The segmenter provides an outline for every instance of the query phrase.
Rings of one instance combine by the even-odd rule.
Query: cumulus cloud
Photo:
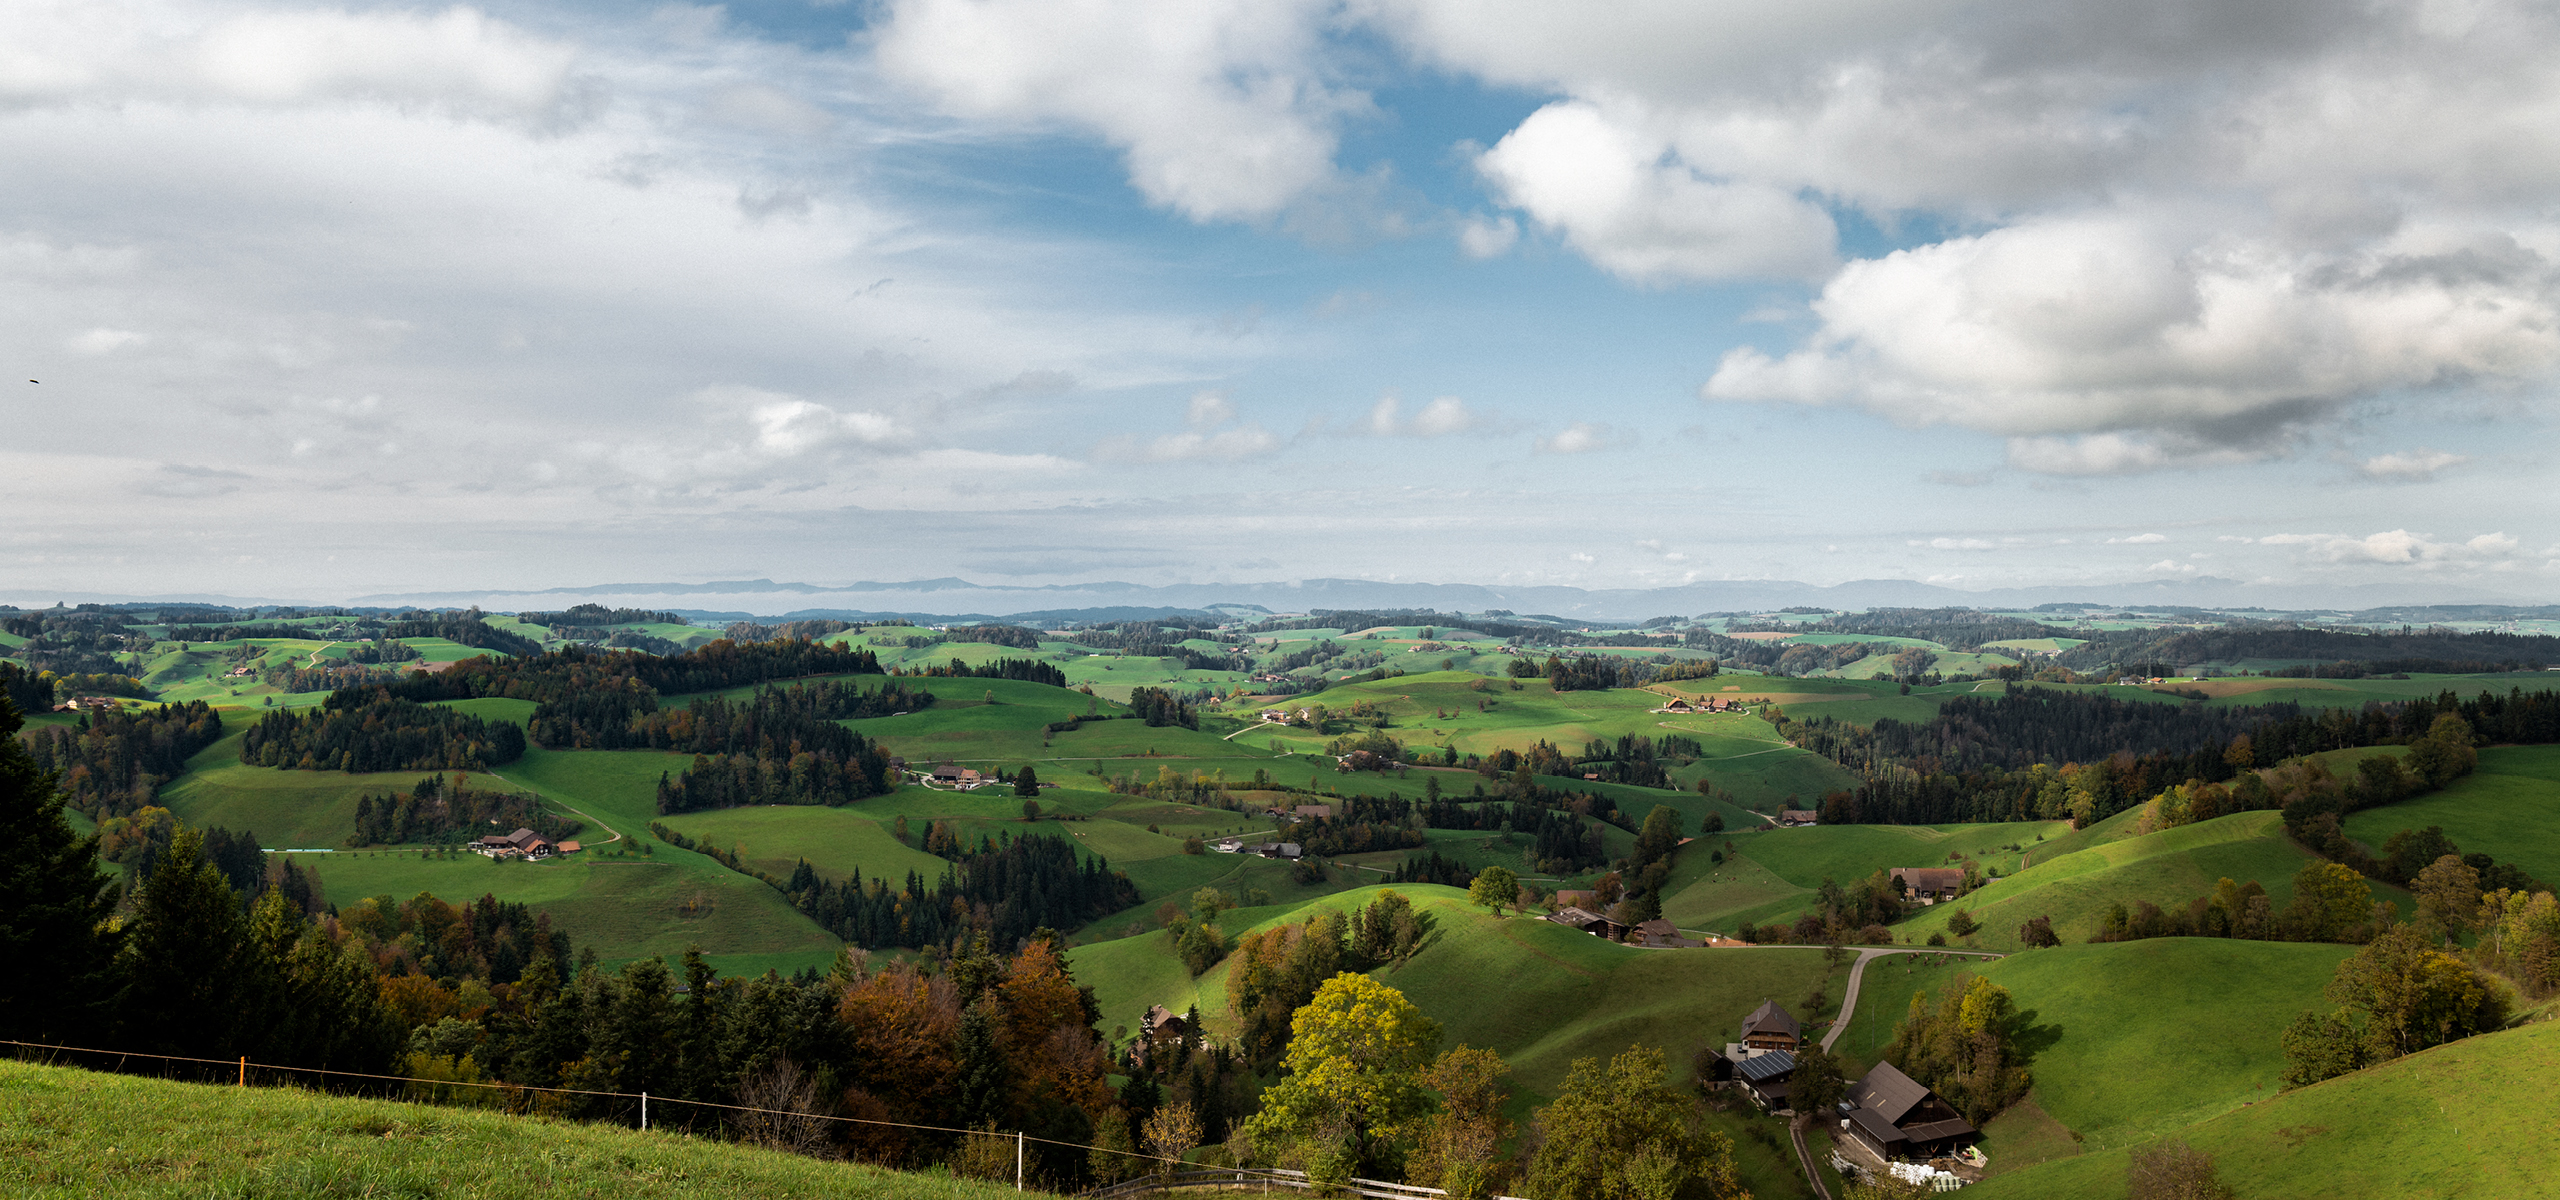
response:
[[[1707,176],[1678,159],[1664,137],[1649,137],[1626,120],[1613,120],[1590,103],[1560,102],[1540,109],[1478,158],[1477,166],[1504,201],[1528,213],[1603,268],[1634,281],[1652,283],[1753,276],[1802,276],[1819,274],[1831,265],[1836,232],[1827,212],[1781,187]]]
[[[1203,391],[1195,394],[1186,404],[1187,431],[1148,438],[1132,435],[1106,439],[1095,447],[1094,456],[1099,459],[1143,462],[1228,461],[1270,454],[1279,448],[1282,440],[1256,423],[1240,422],[1238,411],[1225,392]]]
[[[2106,544],[2137,545],[2161,544],[2170,540],[2164,535],[2153,532],[2123,537],[2106,539]]]
[[[2300,546],[2307,557],[2320,562],[2428,566],[2502,559],[2514,556],[2520,545],[2518,538],[2499,532],[2485,533],[2464,541],[2447,541],[2401,529],[2358,536],[2320,533],[2268,535],[2256,539],[2259,545]]]
[[[1566,455],[1592,452],[1611,448],[1619,442],[1617,433],[1607,423],[1575,422],[1557,433],[1540,437],[1535,442],[1535,449],[1541,453]]]
[[[1467,432],[1479,428],[1485,421],[1479,414],[1467,408],[1459,397],[1439,396],[1408,417],[1403,414],[1401,399],[1393,393],[1386,393],[1375,403],[1369,413],[1353,426],[1354,431],[1368,436],[1431,438]]]
[[[1091,132],[1123,151],[1131,184],[1149,200],[1198,221],[1267,219],[1338,183],[1332,161],[1340,118],[1368,107],[1367,95],[1330,79],[1317,54],[1330,6],[1310,0],[1153,0],[1136,4],[1077,0],[904,0],[890,5],[874,39],[877,60],[889,76],[919,90],[952,114],[1038,126],[1061,124]]]
[[[2468,462],[2467,456],[2423,448],[2408,451],[2389,453],[2366,459],[2357,464],[2357,471],[2370,478],[2391,482],[2422,482],[2430,479],[2439,471]]]

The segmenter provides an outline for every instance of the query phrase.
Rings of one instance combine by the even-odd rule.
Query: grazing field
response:
[[[626,1200],[691,1200],[704,1195],[785,1196],[849,1193],[886,1200],[988,1200],[1017,1194],[1010,1186],[825,1161],[668,1132],[641,1132],[616,1126],[509,1116],[497,1112],[334,1096],[300,1088],[205,1085],[0,1060],[0,1121],[11,1147],[0,1172],[12,1194],[33,1197],[365,1196],[394,1197],[466,1196],[486,1200],[605,1194]]]
[[[823,877],[840,881],[858,872],[867,879],[885,879],[895,886],[912,871],[931,884],[951,866],[945,860],[897,840],[891,829],[861,812],[859,807],[758,806],[671,815],[661,819],[666,825],[701,844],[739,853],[749,867],[786,879],[803,860]],[[911,840],[921,842],[922,830],[918,827]]]
[[[2493,747],[2482,750],[2474,773],[2433,794],[2349,815],[2345,832],[2377,850],[2398,830],[2440,826],[2464,852],[2487,852],[2502,862],[2513,862],[2546,883],[2560,883],[2560,747]]]
[[[1733,838],[1737,850],[1799,887],[1814,888],[1827,877],[1844,884],[1895,867],[1931,867],[1957,865],[1968,859],[2003,874],[2015,873],[2023,858],[2048,856],[2038,840],[2068,832],[2069,822],[2014,822],[1933,826],[1842,825],[1776,829],[1742,834]]]
[[[253,718],[232,710],[223,712],[227,735],[190,759],[188,772],[160,790],[158,802],[188,825],[257,833],[263,845],[278,848],[345,848],[355,829],[355,812],[359,797],[410,791],[429,771],[362,773],[290,770],[251,766],[238,762],[239,742]],[[500,777],[474,774],[466,776],[473,788],[519,791]]]
[[[2011,991],[2027,1027],[2041,1107],[2097,1149],[2144,1140],[2275,1094],[2284,1064],[2280,1041],[2284,1028],[2303,1012],[2332,1008],[2322,995],[2339,963],[2357,952],[2353,946],[2198,938],[2172,938],[2097,945],[2068,946],[2017,953],[1979,969],[1981,974]]]
[[[2549,1159],[2560,1148],[2551,1119],[2551,1080],[2560,1077],[2560,1024],[2544,1022],[2459,1041],[2254,1103],[2173,1132],[2196,1148],[2214,1156],[2220,1180],[2250,1200],[2398,1200],[2405,1197],[2524,1197],[2550,1194]],[[1978,1186],[1982,1200],[2062,1196],[2107,1200],[2125,1197],[2129,1147],[2118,1147],[1999,1175]]]
[[[1896,932],[1916,941],[1945,930],[1953,911],[1969,910],[1985,927],[1965,944],[1996,950],[2018,950],[2017,928],[2032,917],[2047,916],[2065,941],[2085,941],[2110,903],[2147,900],[2165,909],[2182,905],[2213,890],[2221,878],[2262,883],[2279,912],[2292,899],[2292,875],[2313,858],[2283,835],[2280,813],[2250,812],[2106,843],[2049,857],[2039,853],[2033,865],[1956,901],[1926,909],[1896,926]],[[2397,899],[2408,912],[2405,892],[2370,883],[2376,899]]]

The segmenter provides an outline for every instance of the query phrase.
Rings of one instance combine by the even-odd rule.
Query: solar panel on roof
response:
[[[1735,1068],[1748,1081],[1757,1082],[1790,1072],[1796,1065],[1792,1055],[1785,1051],[1773,1051],[1742,1060]]]

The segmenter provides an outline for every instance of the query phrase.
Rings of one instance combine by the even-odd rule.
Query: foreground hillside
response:
[[[331,1196],[501,1198],[608,1195],[631,1200],[651,1197],[853,1195],[896,1200],[966,1200],[1014,1193],[1011,1186],[881,1170],[659,1133],[386,1101],[350,1099],[284,1089],[205,1086],[0,1061],[0,1187],[22,1196]]]
[[[2178,1136],[2216,1158],[2220,1179],[2251,1200],[2542,1196],[2552,1194],[2549,1161],[2560,1142],[2551,1119],[2550,1088],[2560,1076],[2560,1025],[2544,1023],[2460,1041],[2238,1109],[2179,1131]],[[1984,1199],[2065,1196],[2107,1200],[2125,1196],[2128,1150],[2121,1149],[2051,1162],[1990,1180],[1967,1194]]]

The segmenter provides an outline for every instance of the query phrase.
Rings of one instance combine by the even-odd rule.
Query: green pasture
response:
[[[158,802],[187,825],[257,833],[266,845],[281,848],[343,848],[354,831],[357,800],[367,794],[380,796],[412,790],[429,771],[362,773],[290,770],[252,766],[239,762],[239,745],[254,715],[222,709],[227,735],[190,759],[187,772],[160,790]],[[501,778],[478,774],[469,778],[474,788],[520,790]]]
[[[2035,838],[2055,836],[2068,830],[2068,822],[2011,822],[1933,826],[1840,825],[1776,829],[1745,833],[1732,838],[1738,850],[1798,887],[1814,888],[1826,877],[1845,885],[1880,871],[1898,867],[1935,867],[1959,865],[1969,859],[2003,875],[2016,872],[2022,859],[2043,854]]]
[[[2544,882],[2560,881],[2560,746],[2514,746],[2482,749],[2474,773],[2433,794],[2349,815],[2344,825],[2348,835],[2379,851],[2392,832],[2438,826],[2465,852],[2485,852],[2502,862],[2513,862]]]
[[[2177,938],[2051,948],[2015,954],[1982,968],[1981,975],[2010,990],[2021,1014],[2040,1106],[2099,1149],[2147,1139],[2269,1097],[2277,1091],[2284,1062],[2280,1041],[2284,1028],[2303,1012],[2331,1008],[2323,994],[2339,963],[2357,952],[2352,946],[2194,938]]]
[[[1749,858],[1729,853],[1721,864],[1711,861],[1710,855],[1724,844],[1720,838],[1701,840],[1681,849],[1664,890],[1663,915],[1681,929],[1730,934],[1740,922],[1761,923],[1799,911],[1809,903],[1813,892],[1785,880]]]
[[[2012,639],[1983,643],[1984,648],[2012,650],[2024,652],[2050,654],[2056,653],[2086,644],[2087,640],[2063,637],[2047,637],[2027,639]]]
[[[2280,1093],[2174,1131],[2176,1136],[2215,1158],[2219,1179],[2250,1200],[2398,1200],[2405,1197],[2524,1197],[2550,1194],[2551,1080],[2560,1077],[2560,1024],[2543,1022],[2459,1041],[2292,1092]],[[1984,1181],[1979,1195],[1987,1199],[2064,1196],[2108,1200],[2127,1196],[2128,1145],[2049,1162]]]
[[[949,862],[898,840],[892,829],[865,813],[860,807],[759,806],[672,815],[660,818],[667,826],[703,845],[738,853],[751,868],[786,879],[803,860],[825,878],[841,881],[855,874],[896,883],[912,872],[932,883],[950,867]],[[924,827],[916,825],[910,837],[920,844]]]
[[[13,1062],[0,1062],[0,1127],[8,1130],[10,1153],[0,1171],[12,1194],[27,1197],[173,1197],[177,1196],[414,1197],[468,1196],[485,1200],[523,1200],[564,1195],[609,1195],[625,1200],[688,1200],[703,1196],[803,1196],[850,1193],[883,1200],[990,1200],[1015,1193],[1009,1180],[1004,1185],[808,1158],[674,1132],[639,1132],[611,1124],[545,1120],[500,1112],[328,1095],[265,1072],[247,1089]]]
[[[2278,912],[2291,900],[2293,875],[2313,858],[2284,835],[2280,813],[2248,812],[2052,855],[2038,853],[2034,864],[1957,901],[1941,903],[1904,920],[1895,931],[1915,942],[1944,930],[1954,910],[1969,910],[1985,927],[1965,944],[1996,950],[2018,949],[2017,928],[2032,917],[2050,916],[2054,930],[2068,943],[2087,940],[2110,903],[2146,900],[2169,910],[2213,891],[2221,878],[2262,883]],[[2406,912],[2406,894],[2382,885],[2370,884],[2376,899],[2398,899]]]

